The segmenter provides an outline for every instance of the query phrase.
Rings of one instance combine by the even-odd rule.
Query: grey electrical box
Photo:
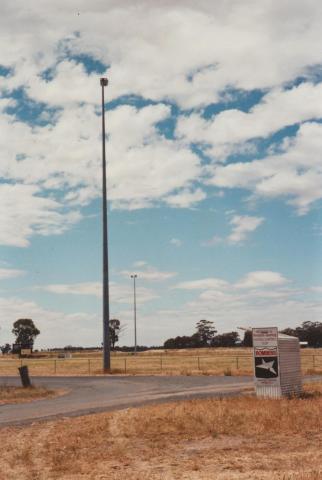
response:
[[[253,341],[255,386],[257,396],[276,398],[283,396],[300,395],[302,388],[300,346],[298,338],[278,333],[277,327],[270,327],[266,328],[252,328]]]

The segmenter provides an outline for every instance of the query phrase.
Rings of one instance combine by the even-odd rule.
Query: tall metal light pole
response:
[[[110,343],[109,320],[109,287],[108,264],[108,234],[107,211],[106,172],[105,131],[105,110],[104,89],[108,84],[108,78],[101,78],[100,81],[102,96],[102,213],[103,235],[103,370],[106,372],[110,370]]]
[[[130,277],[133,278],[134,288],[134,338],[135,342],[134,349],[134,353],[138,352],[137,351],[137,338],[136,319],[136,282],[137,274],[130,275],[132,276]]]

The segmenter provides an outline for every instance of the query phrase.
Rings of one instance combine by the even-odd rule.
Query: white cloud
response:
[[[251,191],[255,198],[286,198],[289,203],[295,206],[299,214],[305,214],[309,209],[311,204],[322,197],[322,176],[321,172],[322,160],[321,154],[322,148],[322,125],[313,122],[301,125],[295,138],[291,140],[282,153],[269,156],[263,159],[246,162],[238,162],[223,166],[215,166],[211,167],[212,178],[208,182],[221,188],[243,188]]]
[[[134,273],[138,276],[138,280],[157,281],[163,281],[172,278],[178,274],[176,272],[160,271],[152,266],[149,265],[145,262],[136,262],[133,264],[134,270],[124,270],[120,272],[120,276],[121,275],[126,278],[130,278]],[[134,267],[142,268],[139,270]]]
[[[239,325],[262,326],[272,325],[281,328],[299,325],[305,320],[319,321],[322,314],[322,302],[307,300],[307,291],[288,287],[285,277],[277,272],[250,272],[238,282],[231,283],[219,278],[209,278],[179,283],[177,287],[191,292],[194,296],[187,302],[174,309],[146,309],[142,304],[138,310],[138,331],[141,344],[155,345],[160,344],[166,339],[178,335],[194,333],[196,323],[201,317],[214,321],[219,332],[235,330]],[[1,342],[12,341],[12,323],[18,318],[28,317],[34,320],[41,333],[36,342],[36,347],[64,346],[68,344],[79,345],[99,345],[101,341],[101,332],[102,320],[100,311],[93,314],[77,312],[66,314],[60,311],[45,310],[34,302],[15,298],[0,298],[1,324]],[[125,285],[114,294],[111,315],[121,319],[122,324],[128,327],[122,340],[122,344],[133,344],[133,311],[132,307],[133,293],[132,285]],[[101,289],[98,283],[92,286],[88,283],[86,288],[81,284],[65,288],[66,293],[72,290],[76,296],[76,289],[83,295],[88,286],[88,292],[97,292]],[[144,294],[138,290],[138,300]]]
[[[238,244],[244,242],[248,234],[254,231],[264,222],[264,218],[260,217],[245,215],[233,215],[229,222],[232,227],[232,231],[226,238],[215,235],[209,240],[201,242],[201,246],[206,247],[210,247],[218,245],[224,242],[228,242],[230,244]]]
[[[287,0],[278,5],[250,0],[241,3],[235,0],[229,6],[222,0],[215,2],[207,1],[197,4],[189,0],[173,3],[163,1],[156,4],[142,0],[134,5],[127,0],[121,3],[110,0],[103,4],[97,0],[92,2],[90,8],[85,0],[68,3],[58,0],[54,3],[30,1],[28,5],[18,0],[13,8],[7,0],[2,7],[1,28],[5,48],[2,58],[3,64],[15,68],[14,77],[4,79],[2,84],[12,88],[24,84],[35,99],[64,105],[73,101],[99,101],[90,77],[79,69],[67,57],[67,53],[88,53],[111,66],[109,95],[113,98],[128,94],[135,94],[158,101],[169,99],[186,108],[196,107],[217,101],[227,85],[241,89],[268,88],[288,81],[299,75],[305,75],[309,67],[320,62],[321,18],[322,14],[318,0],[303,3],[298,0]],[[54,80],[39,80],[39,73],[49,67],[54,67]]]
[[[312,291],[316,293],[321,294],[322,292],[322,286],[313,286],[309,289]]]
[[[84,105],[62,111],[55,126],[32,127],[12,119],[9,115],[0,116],[0,124],[4,141],[0,143],[0,175],[9,182],[1,188],[0,194],[6,204],[10,201],[10,216],[4,211],[4,231],[10,231],[9,235],[3,232],[4,241],[26,246],[26,238],[41,231],[34,226],[37,221],[32,222],[32,213],[34,209],[41,210],[43,221],[67,225],[80,220],[81,216],[71,210],[81,207],[101,195],[100,175],[99,120],[93,107]],[[199,158],[177,142],[167,140],[156,131],[155,123],[165,118],[169,111],[165,105],[155,105],[139,109],[122,106],[109,113],[108,170],[108,196],[113,208],[143,208],[163,199],[169,203],[172,202],[171,192],[184,188],[178,199],[186,205],[193,204],[205,196],[198,191],[189,196],[184,187],[200,175],[201,170]],[[16,229],[14,236],[12,230],[12,219],[19,217],[22,229]],[[69,213],[61,214],[62,202],[67,206]],[[32,202],[31,215],[25,206]],[[65,192],[65,199],[61,199],[61,191]],[[59,203],[55,198],[56,194],[60,198]],[[49,190],[52,198],[47,198]]]
[[[94,296],[98,298],[102,298],[102,284],[98,282],[81,282],[83,283],[69,284],[53,284],[33,287],[36,289],[45,291],[56,294],[69,295]],[[133,304],[133,290],[132,285],[123,285],[111,281],[109,285],[110,289],[110,301],[119,304]],[[158,295],[150,289],[138,286],[137,291],[137,303],[142,304],[159,297]]]
[[[5,279],[15,278],[21,276],[23,276],[26,272],[22,270],[9,268],[0,268],[0,280]]]
[[[210,247],[215,246],[223,242],[223,238],[219,236],[216,235],[211,238],[211,239],[201,242],[201,246],[206,247]]]
[[[173,288],[188,290],[193,290],[198,289],[196,290],[221,289],[226,288],[229,284],[225,281],[221,279],[217,278],[206,278],[204,279],[197,280],[191,281],[187,281],[181,282],[174,286]]]
[[[124,105],[108,113],[109,198],[114,208],[132,209],[150,207],[161,201],[172,207],[188,208],[203,200],[207,196],[199,185],[205,171],[201,167],[199,157],[190,150],[187,141],[205,142],[211,146],[213,154],[227,155],[231,148],[249,150],[255,147],[246,140],[259,136],[265,137],[283,126],[321,116],[321,86],[310,82],[285,90],[284,84],[300,75],[310,80],[320,60],[321,24],[322,11],[318,0],[305,3],[287,0],[279,5],[248,0],[242,3],[234,0],[228,9],[225,1],[196,4],[189,0],[173,4],[167,1],[152,4],[143,0],[134,5],[127,1],[120,4],[110,0],[104,6],[97,0],[90,4],[84,0],[67,4],[62,1],[40,3],[32,0],[27,5],[20,0],[13,6],[6,0],[2,4],[1,27],[3,48],[1,63],[10,69],[9,75],[0,76],[0,91],[7,96],[23,87],[28,98],[44,104],[42,118],[51,118],[52,122],[45,126],[32,127],[3,112],[0,119],[0,141],[1,176],[11,182],[35,186],[43,196],[65,194],[64,202],[68,205],[86,205],[100,194],[100,159],[98,106],[100,102],[99,74],[88,73],[79,60],[84,54],[105,63],[110,82],[106,92],[108,101],[126,95],[152,99],[156,104],[139,109]],[[259,164],[270,177],[259,175],[254,161],[248,173],[243,166],[242,182],[238,170],[239,164],[232,165],[233,170],[209,170],[211,185],[234,188],[241,182],[252,191],[256,182],[256,194],[267,197],[288,196],[299,212],[305,213],[321,189],[319,174],[311,171],[301,175],[281,169],[277,178],[270,161]],[[158,132],[157,123],[170,117],[170,107],[163,103],[170,101],[184,108],[199,108],[235,94],[226,88],[241,90],[264,89],[269,91],[263,100],[248,113],[235,110],[228,110],[207,121],[195,113],[181,118],[177,131],[184,136],[183,141],[167,139]],[[32,224],[23,219],[27,233],[10,242],[25,246],[36,231]],[[1,99],[1,112],[20,100]],[[48,207],[49,216],[58,215],[60,205],[54,208]],[[47,111],[49,106],[62,108],[57,112]]]
[[[278,272],[268,271],[255,271],[249,273],[243,278],[235,284],[235,287],[245,289],[251,289],[272,287],[284,285],[289,281],[285,277]]]
[[[190,281],[186,281],[176,284],[173,288],[188,290],[204,290],[203,295],[206,294],[216,295],[225,293],[225,295],[237,292],[239,296],[238,289],[249,289],[281,287],[289,282],[283,275],[278,272],[270,271],[252,271],[247,274],[241,279],[234,283],[230,283],[225,280],[218,278],[208,278]],[[251,293],[253,296],[254,292]]]
[[[69,284],[53,284],[33,287],[36,289],[45,291],[56,294],[71,295],[80,295],[102,297],[102,285],[98,282],[81,282],[83,283]]]
[[[148,264],[147,263],[146,261],[137,261],[133,263],[134,268],[135,267],[140,267],[138,268],[144,267]]]
[[[182,240],[181,240],[177,238],[171,238],[170,243],[170,244],[175,246],[176,247],[181,247],[183,243]]]
[[[194,191],[188,190],[189,189],[184,189],[173,195],[168,196],[165,200],[167,204],[173,207],[181,208],[185,208],[190,207],[197,203],[198,203],[206,198],[205,192],[198,188]]]
[[[12,326],[15,321],[20,318],[32,318],[34,322],[41,332],[35,343],[35,348],[51,348],[54,346],[78,345],[97,346],[101,345],[101,336],[102,324],[100,316],[96,314],[87,314],[80,312],[76,312],[68,314],[58,310],[56,311],[43,308],[33,301],[16,298],[0,298],[1,323],[1,343],[13,343]]]
[[[2,220],[0,235],[0,244],[20,247],[24,247],[28,246],[30,237],[35,233],[43,236],[60,234],[65,231],[82,218],[80,213],[76,210],[66,210],[60,203],[53,199],[40,196],[40,191],[36,186],[32,186],[19,184],[13,185],[2,183],[0,186],[0,216]]]
[[[288,90],[275,89],[265,95],[260,103],[256,104],[248,113],[235,109],[228,109],[219,113],[209,120],[205,120],[197,114],[179,118],[177,134],[184,137],[191,142],[203,142],[213,147],[215,156],[220,150],[225,155],[229,154],[235,143],[240,145],[238,149],[243,145],[249,149],[251,145],[244,144],[249,140],[258,137],[264,138],[284,127],[316,118],[322,117],[322,84],[314,84],[307,82]]]
[[[244,216],[238,215],[234,215],[230,222],[232,226],[232,233],[228,237],[228,241],[234,244],[239,243],[244,241],[249,233],[255,230],[264,222],[264,218],[260,217],[251,216],[245,215]]]

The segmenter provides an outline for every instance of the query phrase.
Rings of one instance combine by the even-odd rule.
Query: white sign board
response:
[[[278,342],[278,331],[276,327],[271,327],[267,328],[253,328],[252,332],[253,336],[254,361],[255,379],[256,384],[259,385],[276,386],[280,384],[279,367]]]
[[[21,355],[31,355],[32,351],[31,349],[21,349]]]

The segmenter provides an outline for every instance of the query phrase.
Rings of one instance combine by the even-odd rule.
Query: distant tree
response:
[[[35,338],[41,333],[36,327],[32,319],[19,319],[13,323],[13,328],[12,332],[16,337],[16,343],[21,345],[23,349],[24,348],[32,348],[34,343]]]
[[[116,342],[117,343],[118,342],[121,329],[121,324],[119,319],[110,319],[109,323],[109,327],[110,341],[111,349],[114,350]]]
[[[7,343],[6,344],[0,347],[0,349],[2,352],[2,354],[7,354],[9,353],[11,349],[11,345]]]
[[[199,335],[201,343],[201,346],[209,346],[214,337],[217,332],[212,321],[211,321],[203,319],[196,324],[197,334]]]
[[[197,348],[202,346],[202,345],[199,334],[195,333],[194,335],[190,336],[178,336],[174,338],[167,339],[164,343],[164,348],[167,349],[172,349],[193,348]]]
[[[296,329],[288,328],[285,329],[281,332],[287,335],[298,337],[299,341],[308,342],[309,347],[317,348],[322,347],[322,322],[315,322],[307,321],[302,323],[303,324],[299,327],[294,328]]]
[[[250,330],[246,330],[244,334],[244,338],[242,343],[244,347],[252,347],[253,345],[252,335],[252,331]]]
[[[239,334],[236,332],[229,332],[219,335],[215,336],[212,340],[211,342],[211,346],[216,347],[233,347],[235,346],[237,341],[239,341]]]
[[[164,343],[164,345],[163,345],[165,349],[173,349],[177,348],[175,346],[175,338],[171,338],[167,339]]]
[[[298,337],[300,336],[300,332],[299,329],[297,329],[287,328],[283,330],[280,332],[286,335]]]

